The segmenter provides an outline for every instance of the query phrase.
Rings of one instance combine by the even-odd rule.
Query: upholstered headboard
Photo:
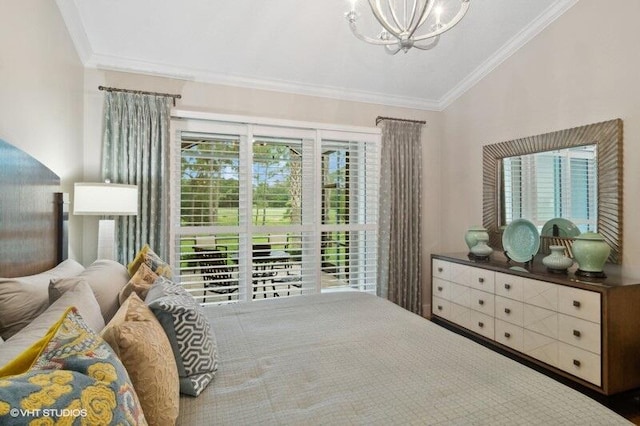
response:
[[[13,277],[34,274],[51,268],[67,257],[67,230],[68,214],[64,198],[65,194],[60,192],[60,178],[40,162],[24,152],[0,139],[0,277]]]

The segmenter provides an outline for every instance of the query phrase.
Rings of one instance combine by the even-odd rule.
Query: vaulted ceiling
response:
[[[392,56],[386,53],[382,47],[370,45],[356,39],[351,33],[344,15],[351,8],[348,0],[70,0],[56,0],[81,59],[86,67],[143,73],[220,84],[272,90],[430,110],[443,109],[577,2],[577,0],[472,0],[468,13],[458,26],[443,35],[437,47],[428,51],[412,50]],[[366,0],[358,0],[356,7],[361,16],[360,22],[374,37],[377,31]],[[458,0],[440,0],[445,3]]]

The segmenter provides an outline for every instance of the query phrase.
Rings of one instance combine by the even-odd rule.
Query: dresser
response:
[[[494,253],[488,262],[476,262],[469,260],[466,254],[432,254],[432,320],[446,324],[452,329],[474,334],[479,339],[606,395],[610,395],[640,387],[640,280],[628,279],[621,275],[621,267],[607,264],[606,279],[587,279],[573,275],[574,266],[567,274],[548,273],[538,258],[529,265],[510,262],[499,253]]]

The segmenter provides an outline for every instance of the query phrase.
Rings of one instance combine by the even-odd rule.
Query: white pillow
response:
[[[48,286],[51,280],[64,277],[75,276],[82,272],[84,268],[81,264],[71,259],[67,259],[52,269],[35,275],[11,278],[0,278],[0,337],[6,340],[26,326],[49,306]]]

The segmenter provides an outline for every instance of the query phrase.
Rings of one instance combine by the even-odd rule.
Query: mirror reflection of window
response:
[[[566,149],[549,151],[526,155],[503,158],[503,216],[505,225],[516,219],[523,218],[530,220],[540,229],[549,220],[555,218],[565,218],[576,224],[582,232],[596,231],[597,221],[597,154],[595,144]]]

